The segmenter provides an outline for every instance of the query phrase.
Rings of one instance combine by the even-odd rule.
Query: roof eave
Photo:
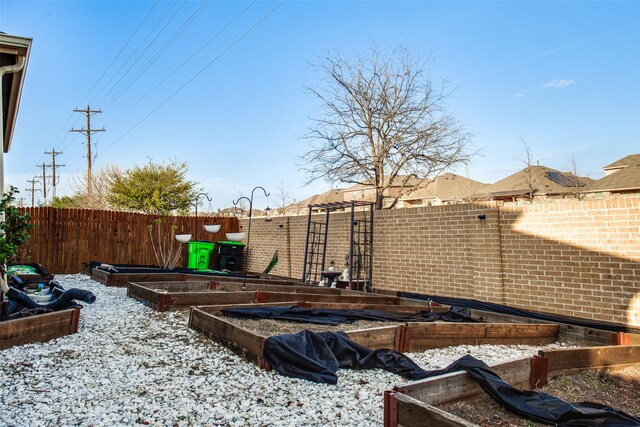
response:
[[[615,187],[599,189],[590,189],[583,191],[586,193],[610,192],[623,191],[639,191],[640,193],[640,187],[636,186],[637,187],[625,187],[621,188],[619,187]]]
[[[18,71],[13,74],[13,80],[10,88],[9,101],[8,105],[3,107],[7,115],[3,117],[2,130],[4,133],[3,146],[3,150],[6,154],[10,149],[21,97],[26,72],[28,65],[30,51],[32,42],[32,38],[21,37],[4,34],[0,34],[0,52],[2,53],[16,56],[16,64],[19,57],[24,57],[25,61],[23,67]]]

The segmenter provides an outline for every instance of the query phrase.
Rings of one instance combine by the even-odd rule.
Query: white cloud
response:
[[[526,97],[528,94],[529,90],[523,89],[524,90],[519,90],[514,96],[515,98],[519,98]]]
[[[548,88],[555,89],[559,89],[567,87],[574,83],[574,80],[560,79],[554,79],[544,84],[543,87]]]

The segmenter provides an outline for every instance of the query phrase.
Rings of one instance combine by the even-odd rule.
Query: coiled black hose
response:
[[[53,301],[47,304],[40,304],[34,301],[28,294],[13,287],[10,287],[7,295],[9,299],[21,305],[30,309],[41,308],[56,311],[64,309],[75,300],[82,301],[91,304],[95,302],[96,296],[90,291],[75,288],[64,291]]]

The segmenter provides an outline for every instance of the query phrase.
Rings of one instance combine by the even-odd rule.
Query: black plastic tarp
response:
[[[413,313],[399,313],[374,310],[356,310],[313,308],[304,308],[293,306],[278,306],[274,307],[252,307],[225,309],[221,311],[227,316],[243,319],[269,319],[284,320],[296,322],[330,325],[337,325],[341,323],[352,323],[358,320],[403,322],[433,322],[438,320],[452,322],[476,322],[469,315],[470,310],[462,308],[453,308],[445,312],[439,313],[428,311],[421,311]]]
[[[277,372],[289,377],[300,378],[322,383],[337,384],[337,368],[370,369],[379,368],[395,373],[412,380],[416,380],[463,370],[469,373],[482,389],[500,404],[526,418],[554,425],[565,426],[587,426],[591,427],[610,426],[624,427],[640,426],[640,419],[610,407],[591,403],[570,403],[551,395],[536,391],[521,391],[506,383],[483,362],[469,355],[462,357],[443,369],[430,371],[423,370],[409,358],[401,353],[391,350],[372,350],[348,339],[344,332],[330,332],[316,333],[306,330],[298,333],[271,337],[266,340],[263,353],[265,358]]]
[[[288,334],[270,337],[265,342],[263,354],[265,358],[275,370],[286,376],[310,380],[315,382],[337,384],[337,372],[338,368],[369,369],[379,368],[387,370],[409,379],[419,379],[427,377],[427,372],[423,370],[409,358],[401,353],[391,350],[372,350],[349,339],[345,333],[341,332],[336,333],[328,332],[317,333],[307,330],[294,334]]]
[[[634,426],[640,426],[640,418],[631,415],[608,406],[587,402],[571,403],[552,395],[538,391],[530,390],[518,390],[503,380],[496,374],[483,362],[471,356],[466,355],[452,364],[458,364],[459,370],[465,370],[491,398],[505,407],[527,418],[553,425],[566,426],[617,426],[621,427]]]
[[[215,272],[196,269],[185,268],[163,269],[156,266],[149,266],[134,264],[104,264],[98,261],[92,261],[87,264],[89,268],[95,268],[116,273],[130,274],[145,273],[176,273],[193,274],[213,276],[224,277],[244,277],[243,272]],[[260,276],[255,274],[247,274],[246,278],[260,278]],[[110,270],[107,266],[113,267]]]
[[[573,317],[556,315],[515,308],[509,306],[472,299],[465,299],[449,297],[445,297],[407,292],[399,292],[398,296],[404,298],[432,301],[439,304],[462,307],[479,310],[543,320],[559,323],[564,323],[584,327],[606,330],[614,332],[624,332],[631,330],[624,326],[609,323],[605,323]]]

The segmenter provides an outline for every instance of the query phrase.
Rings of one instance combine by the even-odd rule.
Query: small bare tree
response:
[[[86,175],[81,175],[73,179],[72,188],[77,195],[81,195],[82,199],[81,203],[87,208],[94,209],[115,209],[108,203],[107,199],[111,192],[111,187],[116,177],[122,174],[120,168],[116,165],[107,165],[92,174],[92,197],[90,201],[86,197],[88,187]]]
[[[525,166],[523,177],[523,182],[525,186],[526,192],[526,199],[532,204],[537,190],[535,183],[535,174],[533,168],[535,164],[534,158],[530,146],[523,140],[521,140],[524,146],[524,151],[525,157],[520,159]]]
[[[240,200],[243,196],[244,198],[243,192],[239,191],[237,196],[238,204],[233,206],[233,210],[234,216],[245,217],[249,216],[249,208],[244,199]]]
[[[276,198],[276,204],[277,212],[280,216],[284,216],[287,214],[288,208],[291,203],[291,198],[289,192],[287,191],[284,183],[282,183],[277,187],[278,191]]]
[[[569,160],[569,173],[571,174],[571,178],[573,185],[574,189],[573,196],[580,200],[583,198],[583,192],[579,189],[586,185],[581,181],[579,177],[580,171],[580,167],[576,158],[572,153]]]
[[[181,257],[182,243],[175,243],[175,233],[177,229],[177,225],[174,223],[171,227],[171,231],[169,236],[163,236],[161,231],[162,225],[162,220],[159,217],[146,227],[148,228],[148,233],[153,252],[159,267],[165,269],[174,269]]]
[[[368,185],[375,187],[375,209],[392,208],[401,196],[415,188],[410,184],[417,178],[433,177],[451,166],[469,161],[470,156],[466,151],[470,136],[454,118],[445,111],[444,105],[448,95],[436,89],[426,74],[425,63],[418,61],[405,49],[397,49],[385,57],[374,47],[368,54],[351,62],[338,53],[327,56],[316,69],[323,75],[323,88],[308,88],[310,93],[321,102],[321,114],[313,119],[315,123],[306,136],[311,142],[311,148],[303,157],[303,170],[308,173],[309,183],[321,178],[332,183],[338,182]],[[392,186],[402,188],[399,192],[392,195],[388,191]],[[384,203],[384,198],[391,198],[390,203]]]

